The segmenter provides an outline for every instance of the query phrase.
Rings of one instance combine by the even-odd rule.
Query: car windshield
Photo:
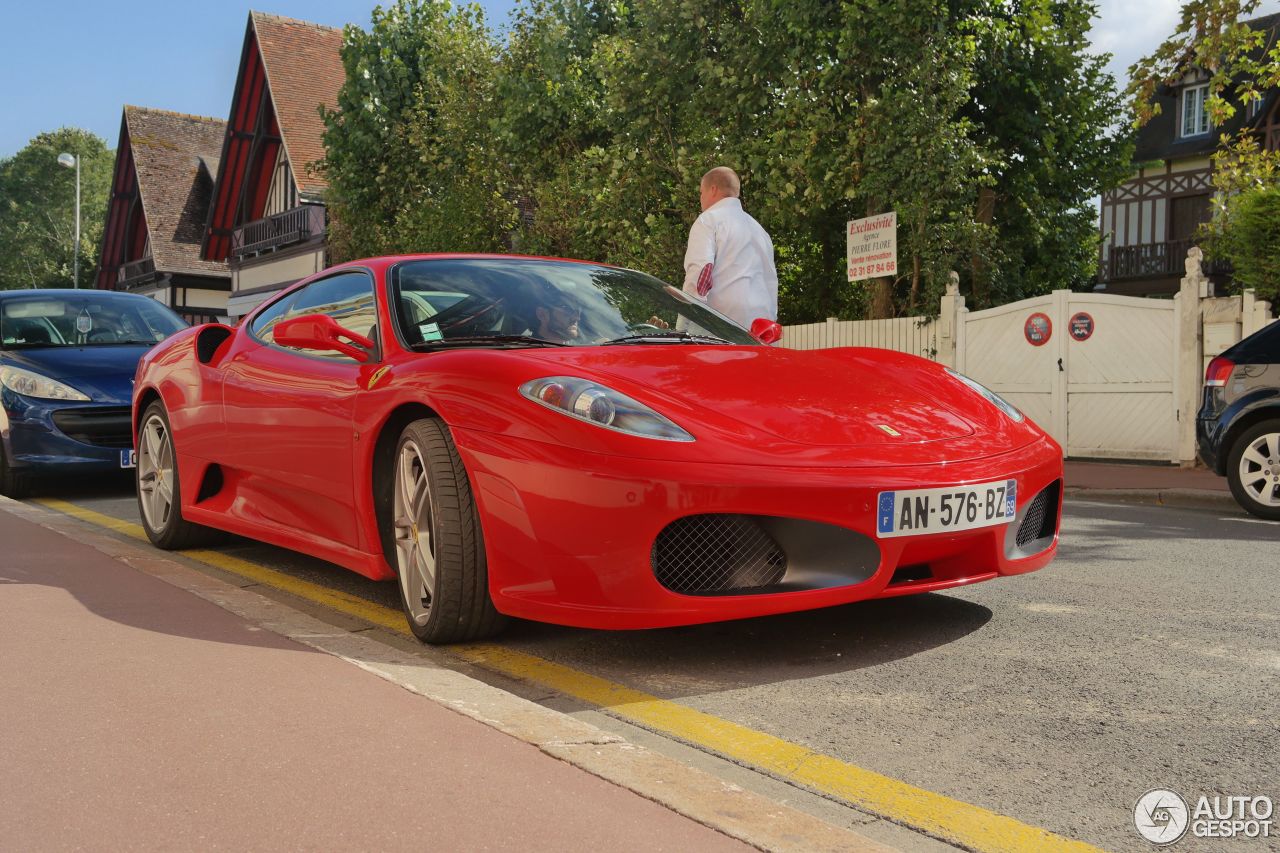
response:
[[[40,347],[73,347],[154,344],[185,327],[185,323],[173,312],[151,299],[94,293],[55,295],[36,292],[28,296],[11,296],[0,301],[0,348],[9,349]]]
[[[653,277],[635,271],[574,262],[513,258],[473,258],[409,261],[397,267],[393,277],[394,312],[404,341],[414,348],[426,349],[456,345],[558,345],[581,346],[623,344],[759,344],[750,334],[697,299]]]

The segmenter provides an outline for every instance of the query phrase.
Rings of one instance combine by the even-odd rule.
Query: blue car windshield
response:
[[[0,303],[0,350],[40,347],[77,347],[127,345],[153,345],[180,330],[186,325],[179,316],[152,299],[90,292],[79,294],[41,294],[37,291],[29,295],[16,296],[8,295]]]

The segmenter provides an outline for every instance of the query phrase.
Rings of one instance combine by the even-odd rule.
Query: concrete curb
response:
[[[1199,489],[1109,489],[1074,487],[1067,486],[1065,490],[1066,499],[1084,500],[1205,509],[1215,511],[1245,512],[1230,493]]]
[[[428,655],[401,650],[357,629],[353,632],[308,615],[274,599],[217,578],[170,558],[165,552],[119,538],[70,517],[0,496],[0,509],[85,544],[131,567],[192,593],[267,630],[346,661],[428,699],[538,748],[544,753],[662,805],[693,820],[764,851],[889,851],[893,848],[720,779],[714,775],[632,743],[581,720],[527,700],[431,661]]]

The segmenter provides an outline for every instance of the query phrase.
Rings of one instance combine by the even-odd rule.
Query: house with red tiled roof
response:
[[[237,319],[286,286],[327,266],[324,194],[328,184],[314,165],[324,157],[322,106],[334,110],[345,75],[340,54],[342,30],[259,12],[250,13],[230,112],[221,149],[214,195],[209,207],[201,255],[206,261],[227,263],[233,284],[227,313]]]
[[[226,123],[219,119],[128,105],[124,108],[96,285],[100,289],[128,290],[155,298],[195,323],[225,316],[231,275],[225,261],[205,259],[200,252]]]

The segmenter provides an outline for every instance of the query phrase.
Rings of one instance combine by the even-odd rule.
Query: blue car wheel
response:
[[[11,468],[5,453],[2,442],[0,445],[0,495],[14,499],[20,499],[29,495],[31,490],[31,481],[26,475]]]

